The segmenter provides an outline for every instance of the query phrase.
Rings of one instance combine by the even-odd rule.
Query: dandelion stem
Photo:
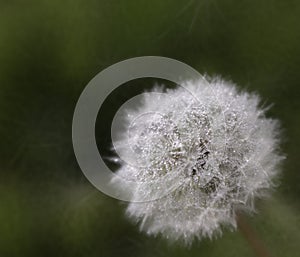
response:
[[[263,243],[262,241],[257,234],[247,222],[241,213],[238,213],[236,218],[237,220],[238,227],[241,233],[244,237],[257,256],[262,257],[274,257],[269,251]]]

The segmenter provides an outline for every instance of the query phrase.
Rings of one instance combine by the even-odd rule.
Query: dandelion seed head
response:
[[[260,99],[256,94],[239,91],[234,84],[215,77],[207,83],[199,81],[190,81],[175,89],[169,89],[164,92],[162,88],[157,87],[153,89],[157,94],[145,94],[140,107],[134,110],[128,110],[126,127],[117,145],[118,150],[126,153],[135,164],[125,161],[117,172],[119,176],[128,180],[138,182],[143,182],[168,179],[175,188],[172,192],[154,201],[136,202],[141,191],[146,195],[163,193],[164,187],[144,187],[137,190],[127,208],[126,213],[134,221],[139,222],[141,230],[150,235],[161,235],[172,240],[182,240],[189,245],[195,238],[201,239],[205,237],[211,238],[221,233],[221,227],[225,225],[236,229],[236,211],[242,209],[250,212],[254,211],[254,198],[262,196],[274,186],[273,181],[279,171],[279,165],[283,159],[279,149],[279,131],[278,121],[265,116],[266,109],[260,107]]]

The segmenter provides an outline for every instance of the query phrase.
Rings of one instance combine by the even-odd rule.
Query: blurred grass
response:
[[[78,167],[73,153],[71,141],[71,124],[74,106],[82,90],[91,78],[104,68],[126,58],[145,55],[159,55],[174,58],[184,62],[204,73],[221,75],[252,91],[256,91],[269,103],[275,103],[269,115],[281,119],[284,130],[285,140],[283,148],[288,157],[285,163],[280,186],[273,198],[258,204],[258,214],[248,220],[274,256],[300,256],[300,201],[300,162],[298,157],[300,134],[299,104],[300,58],[300,2],[295,0],[236,1],[228,0],[181,1],[177,0],[153,1],[139,0],[126,1],[82,0],[63,1],[53,0],[0,0],[0,132],[2,136],[0,160],[0,256],[145,256],[255,256],[240,233],[226,231],[222,237],[212,242],[206,240],[197,243],[188,249],[178,244],[170,244],[159,238],[150,238],[139,232],[137,226],[130,224],[124,217],[122,204],[100,193],[89,184]],[[108,155],[109,120],[118,104],[133,93],[137,83],[133,82],[131,92],[127,88],[110,100],[113,104],[111,109],[107,108],[98,122],[98,143]]]

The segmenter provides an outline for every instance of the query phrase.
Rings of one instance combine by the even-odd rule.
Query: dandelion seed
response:
[[[138,196],[134,194],[126,212],[131,219],[140,223],[140,228],[148,234],[156,235],[161,234],[169,239],[178,240],[183,240],[188,244],[196,238],[213,237],[221,233],[221,226],[226,225],[232,228],[236,228],[235,212],[242,209],[250,212],[254,210],[254,198],[263,196],[273,185],[273,181],[279,171],[279,165],[284,158],[279,151],[279,139],[278,121],[265,116],[265,110],[259,106],[260,100],[256,94],[238,91],[234,84],[217,78],[204,85],[201,81],[183,83],[185,86],[167,90],[163,95],[167,96],[153,99],[153,95],[145,95],[143,104],[136,111],[130,111],[128,118],[128,130],[134,128],[134,133],[128,138],[128,131],[125,131],[118,145],[124,150],[132,149],[130,155],[139,165],[123,163],[117,174],[126,179],[138,182],[161,180],[166,176],[171,176],[176,187],[171,193],[157,200],[138,203],[134,201]],[[142,188],[144,195],[159,193],[162,188],[147,188]],[[158,113],[140,120],[134,118],[154,111]],[[163,89],[155,88],[156,92],[161,93]]]

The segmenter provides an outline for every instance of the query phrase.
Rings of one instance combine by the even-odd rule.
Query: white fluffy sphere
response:
[[[164,189],[160,187],[153,188],[145,187],[135,191],[140,193],[142,189],[144,196],[162,193],[162,197],[154,201],[134,202],[139,196],[134,194],[128,206],[127,211],[128,216],[139,223],[142,230],[150,234],[160,234],[173,240],[182,239],[189,244],[194,238],[211,237],[221,232],[221,225],[228,225],[234,229],[236,225],[235,213],[240,209],[253,211],[253,202],[256,196],[261,196],[273,186],[272,181],[279,170],[279,165],[283,158],[279,151],[278,122],[265,116],[265,110],[258,105],[260,101],[258,95],[238,91],[234,84],[218,79],[211,79],[208,84],[201,81],[187,82],[181,87],[164,91],[160,87],[153,90],[158,94],[145,94],[143,102],[137,110],[128,110],[127,127],[117,145],[120,152],[125,152],[135,163],[123,162],[121,167],[116,173],[121,177],[131,181],[140,182],[171,179],[174,189],[170,194],[163,195]]]

